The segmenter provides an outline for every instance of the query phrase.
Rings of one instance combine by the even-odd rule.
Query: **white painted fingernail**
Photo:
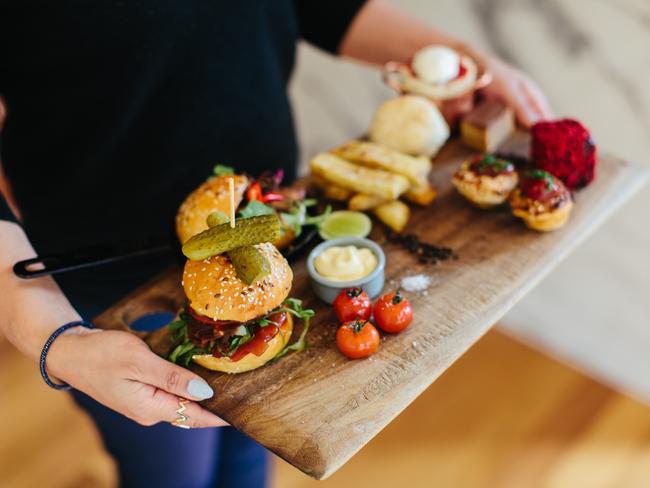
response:
[[[214,394],[213,390],[205,381],[197,379],[192,379],[189,383],[187,389],[188,393],[192,396],[200,400],[211,398]]]

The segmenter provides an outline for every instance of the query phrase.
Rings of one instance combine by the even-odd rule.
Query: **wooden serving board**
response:
[[[451,174],[471,152],[456,141],[448,144],[435,160],[432,180],[440,195],[430,208],[415,208],[407,231],[419,235],[422,241],[451,247],[459,257],[434,266],[419,264],[416,258],[394,244],[383,244],[387,257],[387,289],[395,289],[395,281],[406,275],[425,273],[431,277],[431,286],[426,292],[406,294],[415,308],[414,324],[402,334],[384,337],[378,353],[366,360],[351,361],[341,355],[335,347],[336,319],[330,307],[318,301],[312,293],[303,259],[293,263],[295,277],[292,296],[302,298],[307,306],[317,310],[308,339],[311,348],[254,371],[238,375],[227,375],[209,371],[194,365],[192,369],[207,380],[216,392],[215,397],[201,404],[299,469],[319,480],[329,476],[347,461],[406,407],[478,339],[543,277],[645,182],[649,171],[606,155],[600,159],[596,182],[576,195],[576,204],[568,225],[555,233],[541,234],[528,230],[504,208],[486,211],[473,208],[450,185]],[[95,320],[97,325],[107,329],[123,329],[142,313],[165,310],[177,311],[185,301],[180,284],[180,271],[173,268],[118,303]],[[527,154],[527,135],[517,134],[501,150]],[[165,354],[170,346],[165,331],[147,337],[152,349]],[[381,229],[378,224],[373,236],[382,241]]]

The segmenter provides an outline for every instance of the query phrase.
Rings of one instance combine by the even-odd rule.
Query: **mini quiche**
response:
[[[518,188],[514,190],[510,196],[509,200],[513,215],[522,219],[528,228],[543,232],[550,231],[560,228],[567,222],[573,206],[572,195],[563,183],[548,172],[541,170],[533,170],[524,174]]]
[[[464,162],[461,167],[452,177],[452,183],[462,195],[480,208],[489,208],[503,204],[511,193],[517,186],[519,180],[514,164],[506,160],[488,154],[476,156]]]

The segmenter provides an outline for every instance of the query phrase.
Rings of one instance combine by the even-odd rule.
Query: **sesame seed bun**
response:
[[[181,205],[176,216],[176,232],[181,243],[185,243],[190,238],[208,228],[206,221],[209,214],[215,211],[220,211],[229,215],[229,179],[234,177],[235,208],[239,205],[248,183],[247,177],[240,175],[231,176],[219,176],[211,178],[200,186],[189,195]]]
[[[286,320],[280,328],[279,333],[267,343],[267,349],[260,356],[250,353],[239,360],[234,362],[229,357],[223,357],[217,358],[210,354],[200,355],[193,355],[192,360],[198,364],[208,369],[228,373],[241,373],[255,369],[262,366],[276,356],[286,345],[290,339],[293,329],[293,320],[291,314],[286,314]]]
[[[201,261],[188,260],[185,265],[182,284],[190,305],[194,311],[213,320],[246,322],[267,313],[282,303],[291,289],[293,276],[291,268],[285,259],[270,242],[256,245],[269,261],[271,272],[261,280],[249,286],[240,280],[229,258],[225,255],[217,255]]]

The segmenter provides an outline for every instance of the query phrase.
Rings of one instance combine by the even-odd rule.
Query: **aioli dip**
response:
[[[334,281],[350,281],[362,278],[370,274],[377,266],[378,262],[374,252],[367,248],[359,248],[350,244],[349,246],[333,246],[328,248],[322,252],[315,258],[314,263],[315,268],[318,273],[325,278]]]

